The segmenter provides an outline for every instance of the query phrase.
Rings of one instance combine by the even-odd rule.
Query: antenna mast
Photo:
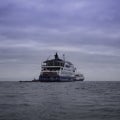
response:
[[[65,54],[63,54],[63,59],[65,62]]]

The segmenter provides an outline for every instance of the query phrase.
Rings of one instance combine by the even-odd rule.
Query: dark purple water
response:
[[[87,81],[81,82],[77,81],[79,82],[49,83],[41,83],[37,82],[33,83],[29,83],[9,82],[0,82],[0,120],[120,120],[120,82],[99,82]]]

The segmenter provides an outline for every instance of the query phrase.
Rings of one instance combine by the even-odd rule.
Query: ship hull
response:
[[[80,81],[84,81],[84,78],[76,79],[74,77],[64,76],[65,77],[61,76],[53,77],[43,76],[45,77],[41,76],[39,78],[40,83],[41,82],[67,82]]]
[[[74,81],[74,78],[73,77],[65,76],[64,77],[62,76],[51,77],[45,76],[40,76],[39,79],[40,82],[70,82]]]
[[[75,81],[84,81],[84,79],[75,79]]]

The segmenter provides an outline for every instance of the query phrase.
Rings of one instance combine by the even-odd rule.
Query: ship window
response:
[[[65,65],[65,67],[69,68],[70,66],[69,65]]]

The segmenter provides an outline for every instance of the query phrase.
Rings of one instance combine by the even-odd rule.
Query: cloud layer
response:
[[[120,72],[120,23],[119,5],[120,1],[118,0],[5,0],[7,1],[1,0],[0,3],[0,73],[1,79],[5,78],[6,79],[15,78],[27,79],[39,74],[40,70],[40,63],[50,55],[48,54],[54,54],[57,50],[60,54],[65,53],[72,62],[77,64],[79,70],[81,70],[87,76],[87,80],[97,80],[97,78],[103,80],[114,80],[112,79],[119,80],[120,76],[118,73]],[[103,75],[103,69],[101,67],[105,68],[104,73],[107,75]],[[18,75],[16,71],[20,71]],[[111,76],[107,76],[110,72]],[[93,70],[90,69],[94,66]],[[82,65],[82,70],[80,69]],[[16,78],[14,75],[15,72]],[[27,73],[24,71],[28,71]]]

